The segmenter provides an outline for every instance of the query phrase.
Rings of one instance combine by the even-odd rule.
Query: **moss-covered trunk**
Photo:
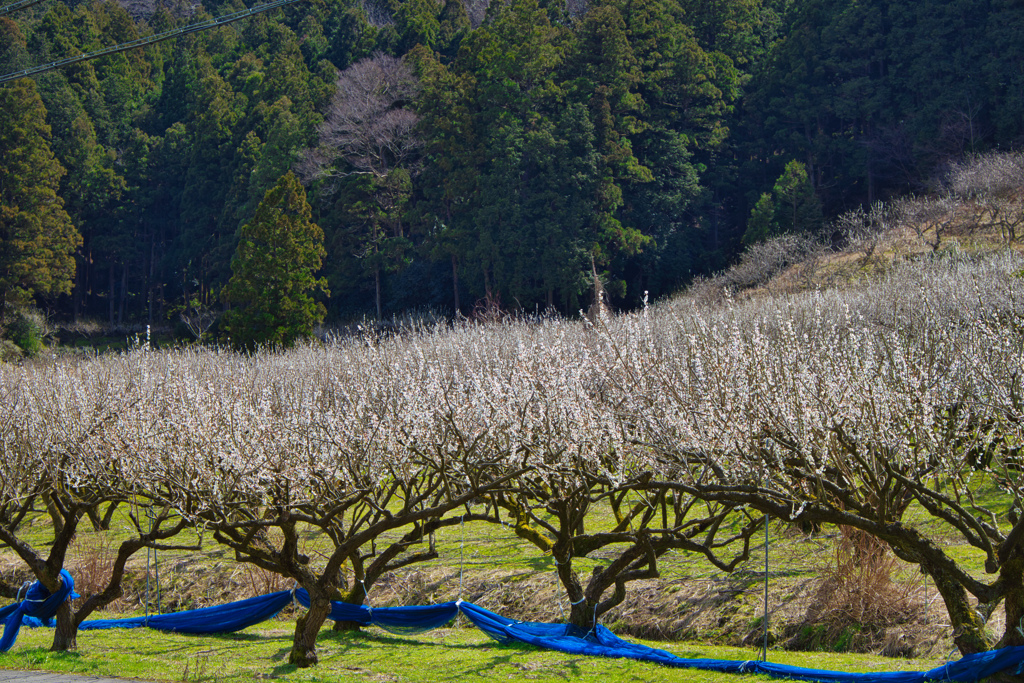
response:
[[[1024,589],[1024,557],[1014,552],[1014,556],[1002,564],[1000,568],[1000,582],[1003,587],[1003,595],[1006,619],[1004,633],[997,644],[998,648],[1024,645]]]
[[[345,594],[343,602],[357,606],[363,605],[366,597],[366,590],[361,583],[356,582],[355,586],[347,593]],[[359,631],[363,625],[358,622],[352,621],[339,620],[334,623],[333,630],[337,632],[346,632]]]
[[[984,621],[970,603],[967,590],[960,582],[933,567],[923,566],[933,578],[936,588],[942,597],[954,631],[954,643],[963,655],[992,650],[993,642],[986,632]]]

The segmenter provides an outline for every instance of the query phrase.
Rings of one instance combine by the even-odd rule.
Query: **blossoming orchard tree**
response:
[[[333,599],[359,603],[382,573],[434,557],[431,532],[464,519],[511,520],[517,535],[552,555],[573,607],[569,621],[584,630],[624,597],[629,580],[657,576],[659,559],[672,548],[699,553],[722,570],[736,568],[765,517],[849,526],[865,531],[934,578],[964,653],[1024,643],[1024,513],[1021,445],[1024,441],[1024,341],[1020,258],[1010,255],[979,260],[955,258],[897,268],[884,284],[711,309],[675,304],[589,325],[552,319],[407,331],[393,338],[304,345],[286,352],[239,354],[221,349],[189,349],[0,365],[0,542],[14,549],[47,589],[55,592],[76,526],[95,506],[121,502],[129,512],[130,531],[107,587],[74,612],[66,603],[57,614],[56,649],[74,648],[76,626],[85,615],[118,595],[125,562],[141,547],[159,547],[190,523],[203,528],[245,561],[290,577],[310,593],[310,609],[297,621],[290,659],[301,667],[317,663],[316,640]],[[36,516],[52,519],[53,543],[44,551],[24,540],[23,520]],[[984,619],[998,603],[1005,603],[1007,627],[998,640],[986,634]],[[579,560],[599,553],[606,562],[585,579],[578,576]],[[953,532],[976,554],[951,553],[940,541]],[[158,524],[145,531],[136,505],[158,509]],[[464,516],[477,502],[486,502],[485,512]],[[972,575],[971,564],[984,566],[988,578]]]
[[[81,519],[99,505],[135,500],[133,451],[124,447],[140,416],[147,421],[139,406],[144,402],[147,361],[143,350],[129,354],[76,361],[42,362],[24,366],[0,365],[0,542],[13,549],[46,589],[54,594],[63,587],[61,573]],[[166,507],[147,520],[132,512],[128,516],[128,537],[120,543],[105,588],[89,596],[73,610],[69,600],[58,608],[52,650],[76,649],[78,627],[89,615],[121,597],[125,565],[133,554],[144,547],[172,548],[162,543],[182,530],[186,524]],[[53,525],[49,544],[33,545],[22,532],[22,523],[29,515],[46,514]]]
[[[198,359],[176,370],[174,394],[165,409],[182,428],[163,430],[161,439],[149,441],[147,460],[158,464],[152,494],[213,533],[217,541],[235,550],[236,558],[292,578],[310,594],[310,609],[297,621],[290,661],[300,667],[317,664],[316,637],[335,599],[361,604],[374,581],[384,572],[436,557],[432,543],[422,548],[436,529],[462,520],[443,516],[502,483],[493,456],[466,446],[470,438],[455,427],[455,403],[446,400],[445,387],[419,376],[423,358],[410,352],[404,339],[373,346],[351,341],[324,348],[304,347],[284,356],[260,354],[245,358]],[[342,584],[342,571],[346,565],[352,568],[352,583]]]
[[[651,459],[647,447],[634,448],[631,426],[617,415],[617,399],[603,375],[603,368],[611,361],[610,350],[593,331],[582,325],[549,322],[538,327],[506,326],[506,335],[520,340],[512,353],[501,351],[496,339],[480,346],[476,354],[479,371],[459,370],[464,376],[488,376],[492,380],[473,389],[482,395],[460,413],[478,412],[480,422],[510,439],[508,466],[521,469],[510,485],[487,495],[486,499],[509,518],[516,534],[552,557],[571,605],[568,623],[585,631],[591,630],[603,614],[623,602],[629,581],[659,577],[658,559],[672,548],[699,553],[722,570],[730,571],[748,557],[750,537],[761,523],[729,503],[710,503],[648,486],[658,477],[657,462]],[[596,555],[614,558],[584,579],[577,573],[578,560]],[[737,522],[740,531],[724,532],[726,519]],[[599,512],[606,506],[614,513],[610,520]]]
[[[619,374],[627,378],[629,411],[671,476],[660,487],[708,500],[746,505],[777,518],[843,525],[863,530],[888,545],[900,559],[915,564],[933,578],[955,630],[955,642],[964,654],[1024,643],[1019,626],[1024,616],[1024,526],[1022,519],[1021,426],[1023,419],[1024,336],[1019,321],[1024,314],[1022,281],[1009,274],[1021,266],[1013,257],[900,269],[885,283],[858,291],[809,294],[772,307],[735,306],[721,313],[656,311],[635,319],[619,340]],[[969,571],[970,560],[947,551],[942,537],[952,533],[972,548],[992,579],[978,579]],[[996,642],[986,633],[985,621],[998,602],[1005,601],[1006,629]]]

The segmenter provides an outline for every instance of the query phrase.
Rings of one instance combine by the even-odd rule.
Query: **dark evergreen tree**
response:
[[[289,171],[265,195],[252,220],[241,228],[237,252],[232,262],[232,276],[222,295],[231,308],[224,316],[222,328],[236,346],[250,348],[259,345],[291,346],[299,337],[308,336],[325,315],[325,306],[313,298],[314,293],[329,294],[324,279],[316,276],[325,255],[322,230],[311,221],[311,212],[304,190],[296,177]]]
[[[51,151],[49,145],[50,129],[45,120],[46,112],[34,82],[28,79],[21,79],[0,87],[0,325],[4,319],[7,303],[22,303],[34,294],[52,295],[70,292],[74,271],[74,251],[82,241],[56,192],[65,172]]]

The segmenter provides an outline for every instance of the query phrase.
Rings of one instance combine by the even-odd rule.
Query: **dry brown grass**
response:
[[[67,568],[75,579],[75,591],[83,597],[102,592],[107,587],[117,555],[117,548],[109,534],[89,534],[77,536]],[[123,612],[130,608],[123,597],[111,603],[106,609],[113,612]]]
[[[961,183],[942,195],[900,198],[887,203],[880,202],[866,210],[858,209],[839,216],[820,242],[807,236],[783,235],[750,247],[735,265],[713,277],[697,280],[683,296],[699,304],[719,304],[728,297],[736,300],[759,299],[847,285],[884,275],[902,262],[944,252],[989,252],[1000,248],[1024,252],[1024,241],[1018,238],[1019,226],[1024,223],[1024,191],[1019,187],[1010,191],[1001,186],[986,192],[964,180],[993,174],[986,163],[994,160],[983,158],[954,169],[946,183]],[[1020,156],[1012,167],[1024,169],[1024,156]],[[995,161],[1006,161],[999,155],[993,155]]]
[[[294,582],[285,578],[279,574],[248,563],[239,563],[230,581],[238,586],[235,591],[239,599],[263,595],[284,590],[290,590],[293,586]]]
[[[851,650],[863,649],[854,641],[861,640],[875,648],[881,640],[882,647],[898,655],[901,644],[888,629],[919,620],[925,610],[916,584],[903,580],[901,564],[884,543],[860,530],[841,526],[830,560],[820,568],[818,586],[807,611],[804,635],[812,643],[847,644]]]

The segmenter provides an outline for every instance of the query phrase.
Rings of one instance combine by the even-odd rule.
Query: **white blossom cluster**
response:
[[[710,309],[679,303],[623,319],[612,335],[621,351],[618,371],[632,383],[628,412],[642,425],[647,443],[677,467],[673,476],[707,484],[712,471],[718,484],[772,487],[794,501],[817,500],[821,493],[814,479],[827,476],[851,488],[880,489],[895,473],[920,481],[926,473],[968,480],[976,471],[995,469],[1001,486],[1017,492],[1022,482],[1014,457],[1021,444],[1021,380],[1024,375],[1024,280],[1012,273],[1020,270],[1020,257],[1007,253],[980,260],[955,257],[901,266],[883,281],[841,291],[831,290]]]
[[[390,338],[356,338],[246,355],[202,347],[157,352],[144,346],[126,353],[0,366],[0,510],[51,489],[94,498],[140,497],[168,502],[189,518],[243,511],[256,515],[308,509],[325,515],[349,495],[382,496],[373,504],[386,508],[425,478],[443,479],[445,495],[456,496],[506,476],[510,487],[599,478],[615,485],[646,471],[653,480],[767,488],[797,503],[820,499],[820,482],[827,478],[867,492],[894,471],[911,478],[941,474],[966,480],[980,471],[993,473],[1008,490],[1018,491],[1021,477],[1009,454],[1022,443],[1023,301],[1020,258],[1008,253],[979,260],[958,257],[902,266],[881,283],[708,309],[682,301],[592,323],[547,319],[410,330]]]

